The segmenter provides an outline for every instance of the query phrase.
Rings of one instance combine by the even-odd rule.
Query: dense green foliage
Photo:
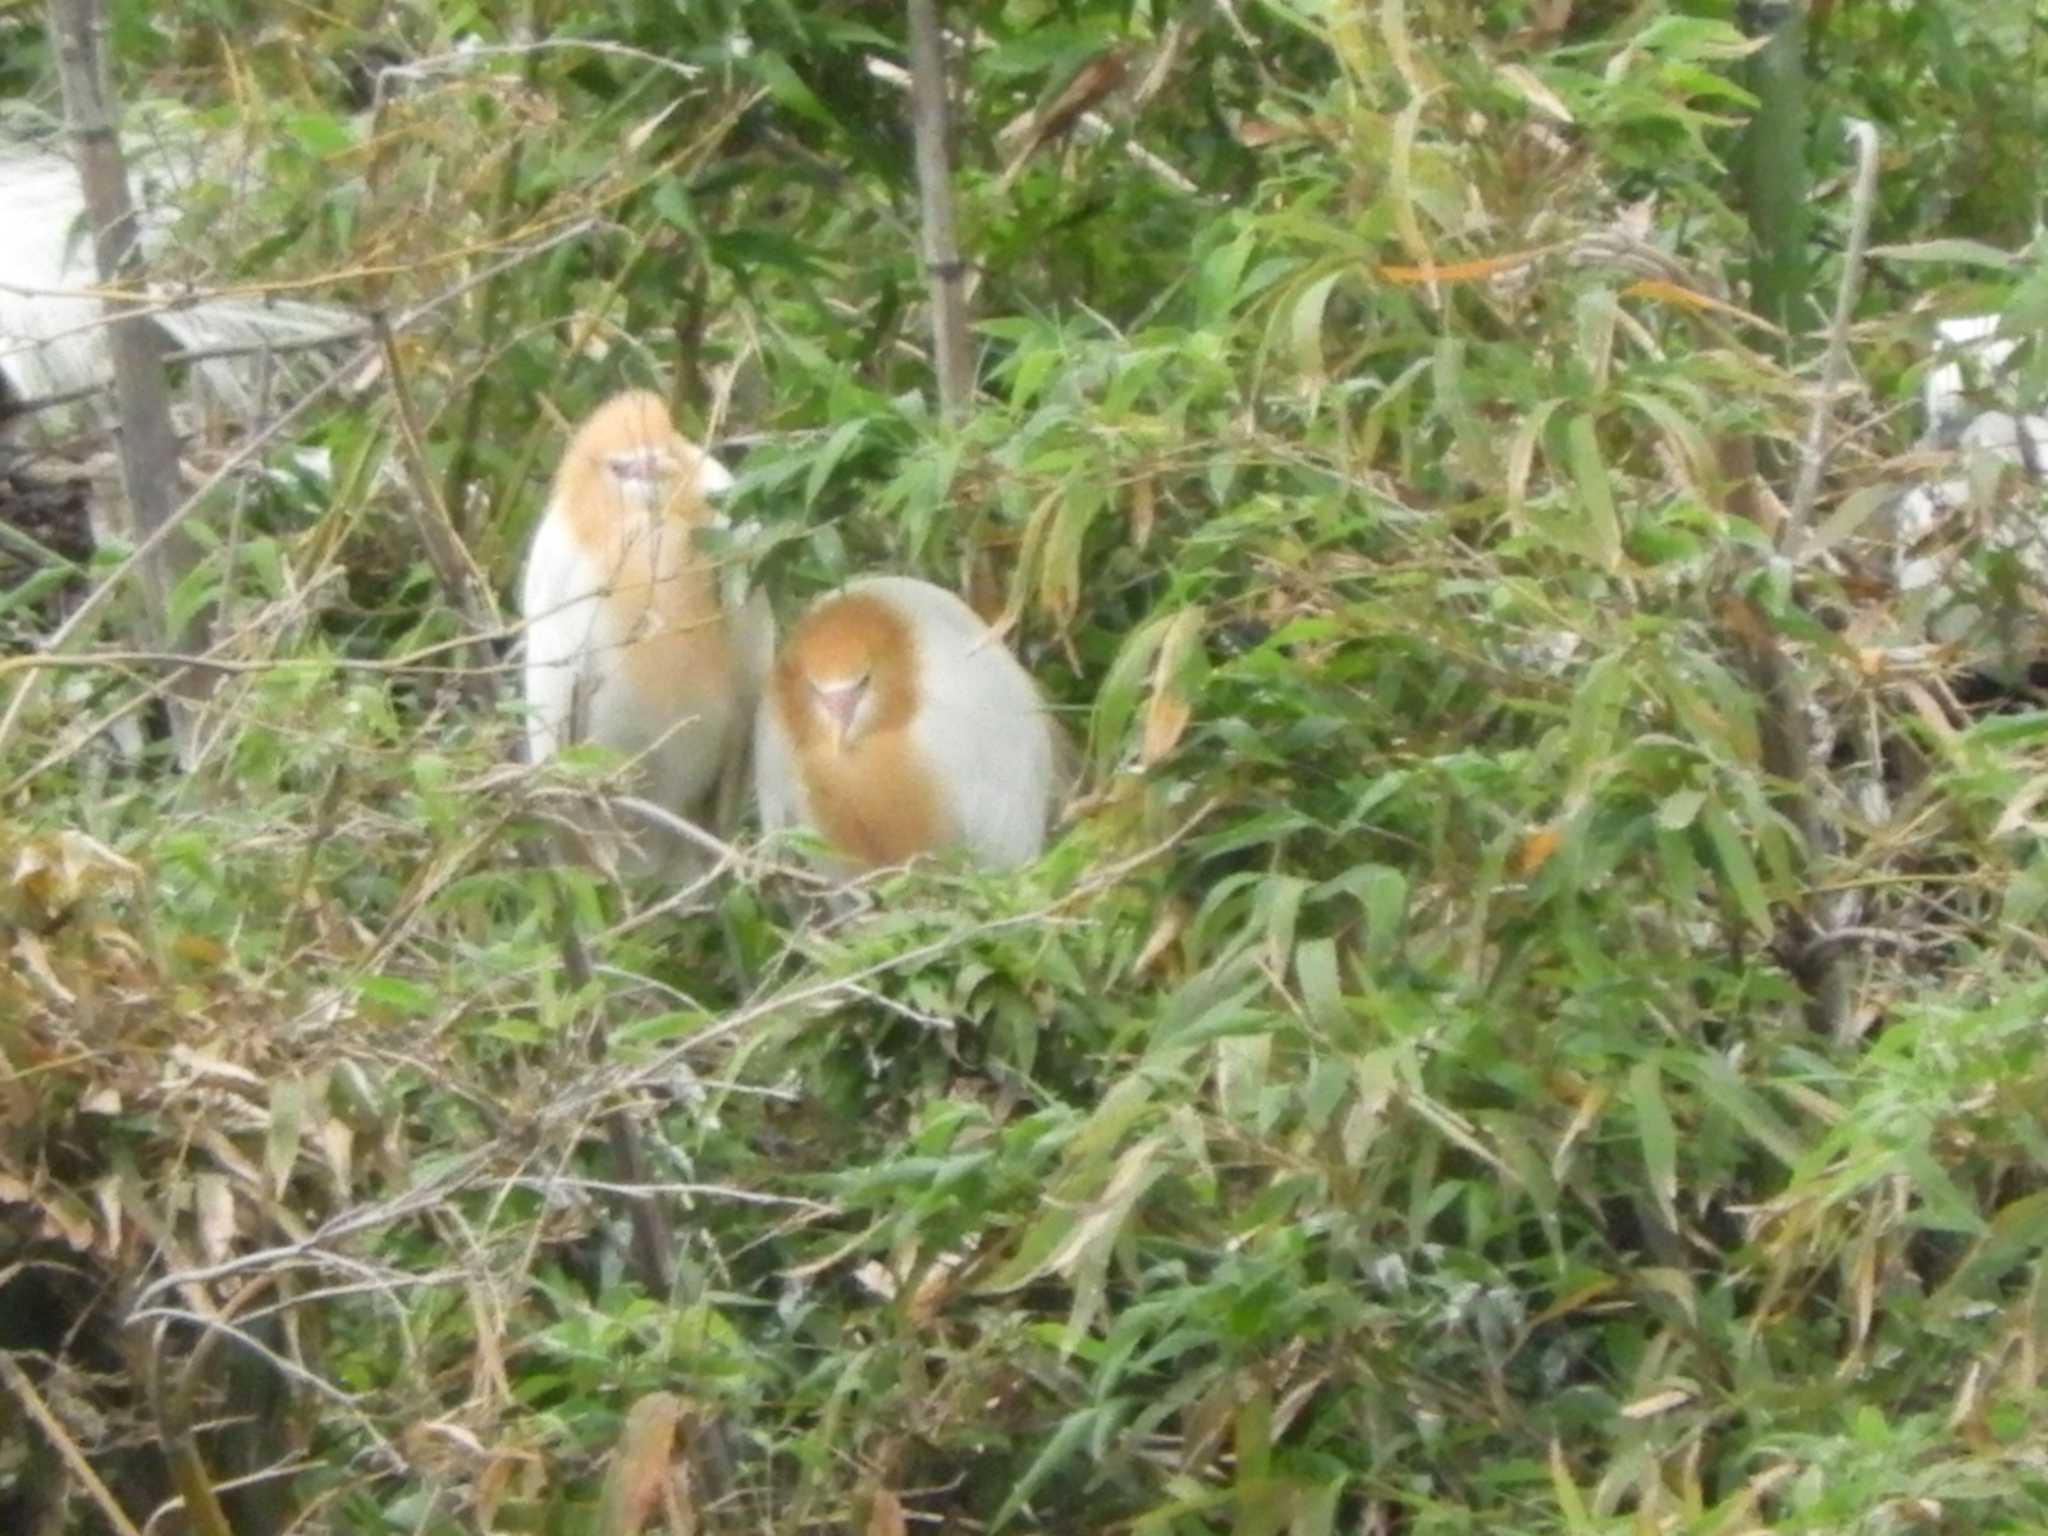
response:
[[[84,1328],[0,1339],[58,1401],[139,1522],[166,1489],[150,1448],[247,1385],[250,1339],[294,1362],[278,1424],[305,1530],[619,1532],[599,1490],[636,1400],[682,1399],[673,1528],[1209,1532],[2036,1531],[2048,1522],[2042,913],[2048,720],[2025,691],[1977,707],[1891,578],[1879,493],[1900,484],[1934,316],[1992,309],[2038,324],[2044,268],[1958,245],[1878,257],[1810,559],[1794,570],[1739,504],[1728,445],[1792,453],[1812,386],[1739,306],[1748,235],[1726,171],[1749,108],[1732,5],[1539,1],[979,6],[960,64],[958,173],[983,395],[957,432],[934,419],[904,94],[868,60],[902,61],[897,7],[792,3],[324,9],[129,4],[116,31],[132,99],[242,147],[234,168],[190,193],[190,276],[308,291],[397,315],[476,279],[398,339],[395,363],[310,413],[209,514],[224,657],[216,736],[192,774],[115,761],[88,733],[159,680],[137,662],[46,675],[0,739],[8,889],[0,1001],[0,1282]],[[516,769],[514,689],[469,687],[413,519],[431,496],[507,591],[567,421],[622,382],[662,387],[691,431],[746,443],[738,505],[763,531],[743,549],[784,615],[848,572],[908,569],[1009,609],[1018,646],[1086,748],[1087,781],[1051,852],[1017,879],[918,868],[845,910],[753,854],[688,903],[530,856],[539,828],[613,781],[598,755]],[[1832,294],[1846,219],[1840,118],[1876,117],[1888,145],[1875,239],[2023,244],[2037,219],[2030,4],[1840,5],[1813,38],[1813,277]],[[603,1116],[623,1104],[641,1123],[679,1247],[671,1295],[632,1279]],[[1790,654],[1835,724],[1833,768],[1796,787],[1768,773],[1756,647]],[[1052,142],[1012,171],[1009,125],[1112,46],[1131,58],[1107,139]],[[2034,599],[2010,550],[1956,536],[1956,577],[2009,657]],[[1805,991],[1818,909],[1850,979],[1847,1019],[1817,1033]],[[67,1485],[77,1529],[97,1517],[50,1455],[0,1453],[10,1497]],[[369,47],[418,66],[359,112]],[[1798,788],[1836,833],[1809,850],[1787,803]],[[0,1439],[34,1442],[17,1395],[0,1397]],[[425,472],[406,466],[401,397],[422,427]],[[32,48],[0,65],[55,102]],[[198,1435],[219,1480],[238,1447]]]

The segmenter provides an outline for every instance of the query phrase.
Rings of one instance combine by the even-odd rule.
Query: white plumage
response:
[[[84,225],[84,202],[75,167],[64,155],[42,148],[0,140],[0,204],[8,214],[0,224],[0,382],[21,402],[66,395],[104,383],[112,374],[101,302],[84,291],[97,285],[92,244]],[[352,332],[359,323],[348,311],[327,305],[257,299],[207,299],[157,311],[154,320],[177,349],[209,351],[301,344]],[[173,146],[181,146],[192,163],[178,168],[186,178],[197,174],[203,149],[172,134],[165,144],[135,145],[133,170],[144,250],[161,248],[176,214],[151,187],[152,175],[172,170]],[[289,382],[293,357],[275,358],[268,364],[253,350],[249,355],[208,357],[194,364],[194,375],[221,405],[242,416],[254,412],[265,367]],[[170,297],[161,285],[151,287],[152,296]]]
[[[520,604],[527,622],[524,672],[530,758],[539,762],[571,742],[592,742],[638,760],[643,795],[679,817],[703,822],[723,776],[736,771],[773,647],[772,618],[758,591],[734,614],[724,608],[714,565],[697,546],[697,533],[715,521],[707,499],[732,484],[722,465],[675,433],[660,398],[635,390],[607,402],[581,428],[567,452],[529,554]]]

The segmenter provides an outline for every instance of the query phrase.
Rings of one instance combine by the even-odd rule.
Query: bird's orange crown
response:
[[[775,687],[786,726],[801,748],[810,746],[821,729],[809,695],[813,686],[867,682],[873,694],[874,710],[868,730],[878,732],[902,728],[916,712],[918,701],[915,649],[909,624],[891,605],[869,594],[855,592],[823,602],[805,615],[786,644],[776,666]]]
[[[555,503],[586,543],[597,545],[614,534],[620,522],[652,511],[696,526],[710,521],[710,510],[701,490],[699,477],[703,451],[676,432],[664,401],[651,391],[636,389],[622,392],[597,409],[580,427],[563,457],[554,486]]]

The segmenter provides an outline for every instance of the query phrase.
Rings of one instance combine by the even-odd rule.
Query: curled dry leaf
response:
[[[16,895],[45,922],[56,919],[83,898],[110,884],[133,885],[141,880],[141,869],[89,835],[71,828],[30,842],[19,849],[8,878]]]
[[[51,1002],[68,1009],[76,1006],[77,996],[61,982],[50,963],[46,948],[36,935],[25,929],[15,934],[14,952],[22,970],[45,994]]]

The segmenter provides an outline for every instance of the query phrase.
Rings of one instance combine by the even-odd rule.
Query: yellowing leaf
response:
[[[1642,279],[1630,285],[1622,291],[1624,297],[1644,297],[1678,305],[1688,308],[1722,313],[1775,334],[1781,334],[1779,328],[1767,320],[1733,304],[1662,279]]]
[[[1513,857],[1512,866],[1516,874],[1524,877],[1534,874],[1556,853],[1562,842],[1562,835],[1556,828],[1547,826],[1534,829],[1524,834],[1517,846]]]
[[[212,937],[196,933],[186,932],[178,935],[172,943],[173,953],[180,958],[209,968],[220,967],[228,958],[226,948]]]
[[[1384,264],[1375,267],[1376,275],[1388,281],[1405,284],[1470,281],[1489,277],[1528,265],[1556,247],[1541,247],[1529,250],[1453,263],[1430,263],[1418,265]]]
[[[1569,107],[1524,65],[1509,63],[1497,67],[1496,73],[1532,106],[1561,123],[1570,124],[1576,121]]]
[[[1139,762],[1148,768],[1170,754],[1178,744],[1192,717],[1192,692],[1206,659],[1200,645],[1207,610],[1198,604],[1182,610],[1167,627],[1155,665],[1150,704],[1147,710]]]
[[[1621,1417],[1631,1420],[1638,1420],[1654,1416],[1693,1401],[1695,1394],[1687,1389],[1668,1388],[1647,1395],[1622,1406],[1619,1411]]]
[[[1133,542],[1136,547],[1142,549],[1148,544],[1155,524],[1157,499],[1156,482],[1150,474],[1138,476],[1131,486],[1130,518]]]
[[[1169,899],[1162,905],[1151,932],[1131,966],[1133,974],[1141,975],[1158,965],[1186,929],[1190,915],[1187,904],[1176,899]]]

